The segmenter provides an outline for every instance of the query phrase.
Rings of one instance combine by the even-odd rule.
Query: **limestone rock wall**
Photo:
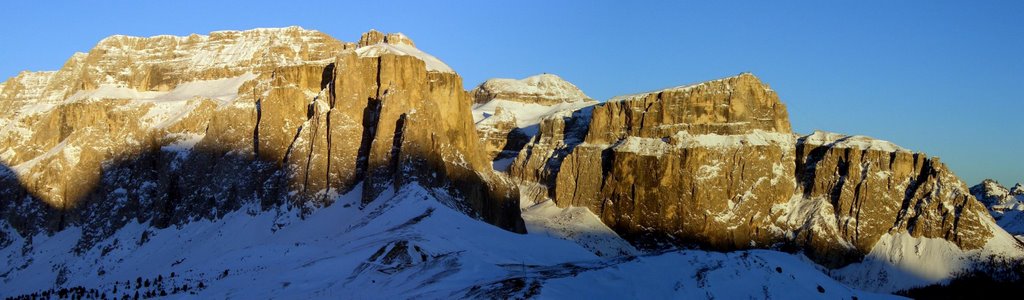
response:
[[[472,100],[456,73],[430,71],[419,56],[388,52],[357,52],[356,44],[340,42],[321,33],[295,28],[215,32],[207,36],[137,38],[117,36],[103,40],[89,54],[76,54],[60,71],[22,74],[2,84],[0,106],[6,108],[0,140],[0,157],[5,165],[0,216],[24,235],[76,226],[88,228],[79,247],[89,248],[91,242],[134,220],[163,227],[204,218],[215,218],[254,202],[263,208],[294,207],[307,211],[330,204],[332,197],[362,185],[364,203],[372,201],[387,188],[413,181],[454,196],[451,204],[472,215],[512,231],[524,231],[518,212],[518,195],[511,184],[493,175],[487,153],[482,149],[470,112]],[[414,45],[408,36],[371,31],[360,38],[361,43],[398,43],[410,48]]]
[[[651,138],[667,137],[681,131],[686,131],[692,134],[743,134],[758,130],[787,133],[791,131],[786,108],[779,100],[777,94],[753,75],[746,73],[737,76],[649,93],[617,97],[594,109],[593,115],[586,142],[593,144],[610,144],[628,136]]]
[[[577,111],[572,118],[553,118],[542,121],[538,135],[520,152],[509,173],[518,180],[547,185],[549,196],[557,205],[587,207],[621,235],[641,246],[662,247],[666,244],[683,244],[723,250],[761,247],[802,249],[820,263],[835,267],[859,260],[886,234],[906,232],[913,236],[946,239],[966,250],[982,248],[993,235],[992,222],[984,207],[967,192],[966,186],[939,161],[880,140],[823,133],[798,138],[791,133],[786,110],[773,91],[749,73],[733,77],[649,93],[618,97],[590,109]]]
[[[993,234],[987,225],[990,218],[983,205],[972,196],[966,186],[938,158],[912,152],[889,143],[856,136],[846,136],[818,132],[800,139],[797,149],[797,175],[804,197],[830,202],[835,214],[837,234],[860,252],[867,253],[881,236],[888,233],[905,231],[916,237],[941,238],[953,242],[965,250],[982,248]]]

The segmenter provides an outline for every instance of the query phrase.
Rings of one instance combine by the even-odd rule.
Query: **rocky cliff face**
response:
[[[885,142],[859,136],[847,136],[820,132],[800,138],[792,134],[784,105],[773,91],[749,73],[733,77],[649,93],[618,97],[591,109],[577,111],[572,117],[547,119],[541,123],[539,133],[518,156],[510,171],[514,178],[547,186],[548,196],[560,206],[586,206],[620,234],[643,246],[659,247],[665,243],[698,245],[715,249],[795,246],[806,250],[816,261],[831,266],[840,266],[859,260],[875,248],[883,236],[905,233],[916,238],[946,239],[965,251],[984,248],[996,230],[984,208],[967,191],[967,187],[938,160]]]
[[[515,155],[523,148],[530,138],[524,131],[517,126],[517,122],[515,114],[499,106],[495,110],[493,114],[476,123],[476,127],[486,151],[490,160],[500,159]]]
[[[858,253],[868,253],[883,235],[905,232],[915,237],[936,238],[948,240],[964,250],[981,249],[994,234],[990,218],[981,204],[970,195],[967,188],[938,158],[912,152],[887,142],[863,137],[816,132],[799,140],[797,151],[797,177],[803,196],[811,201],[828,201],[835,218],[835,232],[839,240],[849,244]],[[799,233],[798,240],[810,245],[810,249],[825,250],[830,239],[825,236],[810,236],[818,233]]]
[[[253,201],[267,206],[285,205],[308,209],[329,204],[333,196],[361,186],[365,204],[390,188],[413,180],[455,196],[454,206],[509,230],[522,231],[515,189],[491,174],[490,163],[479,145],[470,111],[471,96],[462,89],[461,78],[440,61],[419,50],[405,35],[368,32],[357,44],[341,42],[319,32],[295,28],[216,32],[206,36],[144,38],[116,36],[102,40],[89,54],[77,54],[58,72],[22,73],[5,83],[1,92],[5,126],[0,135],[0,157],[10,169],[4,176],[4,201],[0,209],[6,221],[24,235],[76,226],[87,228],[85,241],[103,236],[134,220],[166,226],[201,218],[213,218]]]
[[[793,171],[792,139],[784,107],[773,92],[751,75],[742,75],[701,84],[618,98],[595,107],[590,114],[589,126],[582,144],[577,145],[561,164],[553,188],[553,200],[560,205],[588,207],[619,233],[642,243],[662,241],[666,238],[726,249],[749,247],[752,243],[769,244],[776,238],[775,233],[761,230],[774,221],[767,211],[772,205],[785,202],[793,194],[794,182],[785,176]]]

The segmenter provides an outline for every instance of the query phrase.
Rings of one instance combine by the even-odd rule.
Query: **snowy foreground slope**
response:
[[[558,298],[636,298],[655,299],[678,298],[808,298],[863,299],[892,297],[850,289],[826,275],[821,268],[801,256],[763,250],[724,253],[688,250],[632,255],[597,255],[578,244],[551,236],[551,232],[566,231],[550,219],[564,214],[549,210],[550,218],[526,218],[537,233],[522,235],[505,231],[451,209],[419,185],[407,185],[397,192],[388,191],[364,209],[359,209],[360,189],[338,198],[335,203],[302,219],[286,208],[261,211],[253,206],[212,221],[196,221],[177,228],[153,229],[145,223],[127,227],[84,254],[69,253],[81,230],[69,229],[50,237],[34,236],[34,246],[25,247],[22,239],[1,251],[5,262],[26,262],[2,267],[0,295],[9,296],[50,289],[55,281],[66,287],[81,286],[111,295],[135,293],[135,279],[163,277],[162,288],[168,292],[188,284],[189,292],[169,293],[170,297],[233,298],[463,298],[525,297]],[[143,293],[159,288],[155,284],[137,289]],[[590,227],[599,234],[612,232],[608,228]],[[625,244],[611,233],[608,243]],[[126,291],[124,281],[133,282]]]

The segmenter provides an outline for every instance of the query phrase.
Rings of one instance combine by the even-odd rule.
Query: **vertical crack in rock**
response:
[[[260,136],[260,126],[262,119],[262,112],[261,108],[262,102],[262,98],[257,97],[255,85],[252,90],[253,97],[254,101],[255,124],[253,132],[253,149],[254,157],[258,158],[260,154],[259,150]]]
[[[370,155],[377,130],[382,104],[381,90],[382,86],[381,77],[382,59],[378,58],[376,64],[376,75],[375,79],[376,89],[374,96],[367,98],[367,103],[363,111],[363,130],[360,145],[357,151],[356,174],[355,182],[363,181],[364,185],[362,205],[365,205],[374,199],[379,193],[372,185],[374,179],[371,178],[370,163]],[[389,93],[385,89],[384,94]]]
[[[392,143],[392,147],[389,155],[390,159],[389,164],[389,170],[390,174],[399,174],[401,163],[399,157],[401,153],[401,150],[404,139],[405,125],[408,114],[402,113],[396,121],[396,123]]]
[[[332,128],[331,119],[336,103],[336,92],[334,80],[336,76],[335,72],[335,64],[331,63],[325,67],[321,79],[320,87],[322,91],[327,88],[327,95],[329,102],[329,108],[326,114],[326,155],[325,188],[325,203],[330,194],[332,150]]]
[[[309,150],[307,155],[306,164],[304,171],[303,192],[303,196],[305,197],[309,196],[308,192],[309,180],[313,158],[314,158],[314,148],[318,130],[319,128],[319,108],[317,104],[318,99],[315,97],[310,103],[307,110],[308,121],[311,122],[312,130],[309,135]]]

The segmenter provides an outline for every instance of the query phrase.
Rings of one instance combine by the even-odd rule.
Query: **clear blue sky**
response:
[[[776,89],[788,106],[794,129],[802,134],[817,129],[873,136],[940,157],[970,185],[991,177],[1007,185],[1024,179],[1024,1],[781,1],[755,1],[720,4],[709,1],[674,1],[659,3],[568,1],[541,1],[470,1],[432,5],[433,1],[386,2],[244,1],[235,2],[191,1],[68,1],[13,1],[0,8],[0,78],[12,77],[22,70],[56,70],[74,51],[88,51],[99,39],[114,34],[146,36],[162,34],[184,35],[219,30],[296,25],[319,30],[342,40],[353,41],[366,29],[404,32],[414,39],[418,46],[447,62],[472,86],[490,77],[522,77],[543,72],[559,74],[597,99],[717,78],[749,70]]]

